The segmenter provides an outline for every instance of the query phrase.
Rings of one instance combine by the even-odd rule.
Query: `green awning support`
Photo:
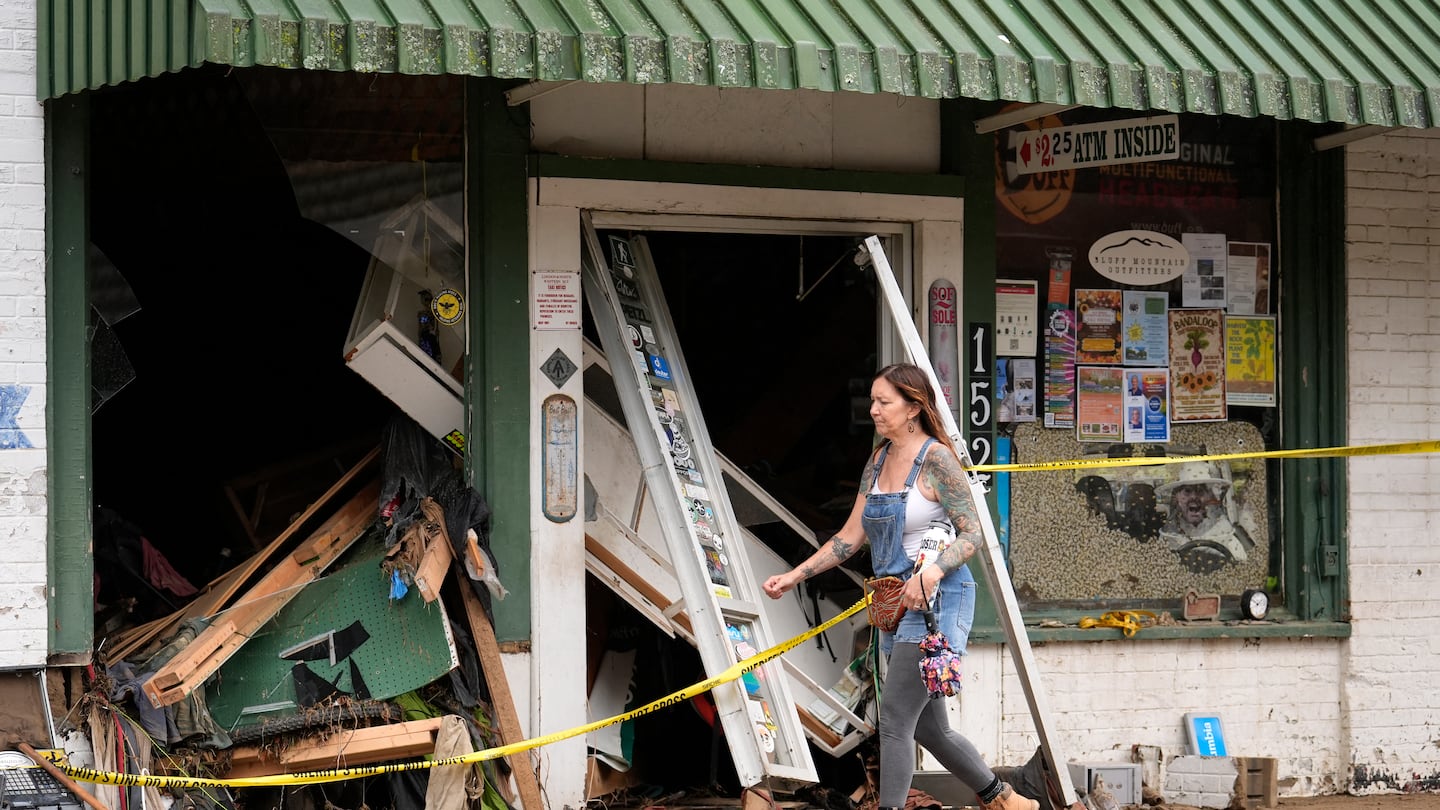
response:
[[[931,98],[968,98],[1392,126],[1431,128],[1440,116],[1440,6],[1431,0],[908,0],[221,0],[39,0],[39,95],[42,100],[206,63],[341,71],[484,76],[538,80],[880,92]]]

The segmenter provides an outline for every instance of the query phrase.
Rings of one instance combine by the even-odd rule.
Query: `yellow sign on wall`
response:
[[[1250,316],[1228,315],[1225,320],[1226,377],[1227,381],[1226,400],[1228,405],[1239,405],[1276,407],[1276,372],[1275,361],[1276,339],[1276,324],[1274,316]]]

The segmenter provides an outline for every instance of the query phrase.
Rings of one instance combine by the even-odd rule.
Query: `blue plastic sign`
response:
[[[1218,715],[1192,712],[1184,715],[1191,749],[1193,753],[1202,756],[1227,756],[1227,752],[1221,719]]]

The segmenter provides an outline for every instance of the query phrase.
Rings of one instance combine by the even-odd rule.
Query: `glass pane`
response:
[[[998,423],[1018,463],[1116,457],[1238,453],[1277,446],[1276,303],[1271,295],[1276,249],[1274,124],[1186,115],[1151,119],[1176,128],[1174,155],[1168,159],[1127,162],[1100,142],[1106,127],[1125,132],[1116,115],[1090,109],[1049,117],[996,134]],[[1278,520],[1269,507],[1278,500],[1264,462],[1238,461],[1009,473],[1008,525],[999,526],[1008,546],[1016,592],[1023,603],[1094,608],[1099,601],[1131,606],[1170,606],[1189,589],[1230,596],[1264,584],[1280,563],[1270,544]],[[1028,172],[1036,148],[1061,149],[1084,140],[1084,154],[1060,155],[1063,170]]]

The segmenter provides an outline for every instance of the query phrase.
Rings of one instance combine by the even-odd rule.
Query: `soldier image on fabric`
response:
[[[1123,531],[1143,543],[1153,541],[1158,535],[1164,519],[1157,507],[1154,486],[1145,480],[1113,481],[1097,475],[1086,475],[1076,482],[1076,490],[1085,496],[1087,507],[1093,512],[1104,517],[1108,528]]]
[[[1196,462],[1182,465],[1176,480],[1157,488],[1157,494],[1169,500],[1168,517],[1159,535],[1170,549],[1178,554],[1187,568],[1197,573],[1210,573],[1225,565],[1246,560],[1254,544],[1246,531],[1235,523],[1228,498],[1231,482],[1223,477],[1212,462]]]

